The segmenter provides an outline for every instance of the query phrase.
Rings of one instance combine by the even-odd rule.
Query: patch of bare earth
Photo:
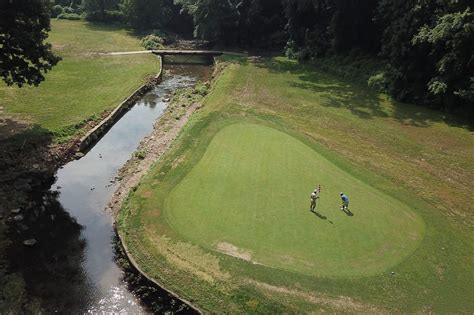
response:
[[[232,244],[225,242],[219,242],[216,246],[217,250],[227,255],[241,259],[248,261],[252,261],[252,255],[250,251],[239,248],[236,246]]]
[[[388,314],[388,312],[373,305],[365,304],[358,302],[351,298],[343,296],[335,297],[331,297],[321,294],[311,293],[295,289],[285,288],[287,287],[276,286],[251,279],[246,279],[246,282],[256,287],[266,293],[271,295],[280,294],[301,299],[313,304],[327,306],[339,312],[347,313],[368,314]]]

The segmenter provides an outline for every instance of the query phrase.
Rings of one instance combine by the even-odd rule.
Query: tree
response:
[[[107,21],[108,17],[107,16],[107,11],[114,11],[118,10],[119,6],[119,0],[83,0],[84,9],[86,13],[89,20]]]
[[[385,78],[387,82],[387,91],[398,100],[409,101],[423,102],[425,97],[426,85],[430,78],[430,75],[433,71],[432,61],[426,46],[421,45],[415,46],[412,43],[412,39],[421,27],[426,24],[430,24],[433,14],[438,9],[434,1],[418,1],[415,4],[410,1],[400,0],[381,0],[377,9],[376,21],[384,31],[383,31],[381,43],[381,56],[388,61],[388,67],[385,73]]]
[[[177,11],[173,3],[173,0],[128,0],[124,2],[124,9],[128,22],[133,28],[142,30],[156,28],[166,26],[170,21],[172,19],[177,17]]]
[[[332,47],[337,53],[348,52],[352,50],[357,49],[367,52],[377,52],[380,46],[380,32],[373,20],[376,8],[379,0],[332,0],[330,4],[332,8],[332,17],[329,26],[329,30],[332,41]]]
[[[25,0],[21,1],[11,0],[2,0],[0,3],[0,70],[2,78],[8,85],[16,84],[20,87],[25,84],[38,86],[44,79],[44,73],[52,69],[53,66],[57,64],[60,59],[52,53],[50,44],[44,42],[48,36],[48,32],[50,29],[50,19],[49,12],[46,1],[42,0]]]
[[[430,95],[438,98],[438,102],[442,102],[445,109],[453,109],[460,102],[474,102],[474,35],[474,16],[469,7],[462,11],[443,14],[438,16],[432,25],[424,25],[414,37],[412,43],[417,46],[422,45],[428,47],[430,56],[432,57],[435,67],[427,86]]]
[[[239,43],[252,46],[253,47],[262,47],[269,48],[276,45],[281,47],[285,37],[283,30],[285,23],[283,5],[281,1],[267,0],[241,0],[236,6],[239,15],[238,22],[238,28],[237,39]]]
[[[182,5],[183,9],[187,11],[193,17],[195,29],[194,32],[195,37],[206,40],[216,41],[217,40],[223,41],[228,43],[235,40],[238,24],[239,14],[237,8],[237,4],[229,0],[176,0],[175,3]]]

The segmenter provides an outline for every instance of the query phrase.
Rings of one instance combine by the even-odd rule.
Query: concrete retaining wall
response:
[[[162,81],[163,71],[163,67],[162,58],[158,57],[159,61],[159,65],[160,69],[158,74],[152,79],[146,83],[141,86],[136,90],[120,104],[104,119],[96,126],[80,139],[78,146],[79,151],[84,152],[99,140],[121,117],[147,92],[151,90],[154,86]]]

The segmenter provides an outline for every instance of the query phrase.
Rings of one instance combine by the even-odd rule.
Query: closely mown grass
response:
[[[283,58],[253,63],[242,62],[229,66],[220,77],[205,100],[205,107],[195,114],[165,157],[157,163],[131,196],[120,213],[118,228],[133,256],[145,271],[160,282],[205,310],[234,312],[289,313],[317,311],[377,313],[384,309],[393,312],[409,312],[466,313],[474,309],[474,269],[474,238],[471,227],[474,220],[471,183],[474,179],[474,138],[470,126],[417,106],[397,103],[360,85],[346,82]],[[242,122],[272,127],[297,139],[352,177],[407,206],[423,219],[426,227],[423,240],[414,253],[395,266],[370,276],[320,276],[272,268],[228,256],[202,245],[203,239],[193,239],[199,231],[187,231],[170,225],[169,215],[173,215],[173,207],[166,208],[166,199],[180,191],[173,199],[193,197],[180,190],[185,180],[200,181],[193,174],[216,135],[230,125]],[[212,226],[220,220],[213,214],[198,218]],[[339,240],[348,244],[356,240],[349,236]],[[254,241],[264,247],[266,235]],[[247,233],[247,226],[240,225],[241,233]],[[224,235],[226,222],[219,222]],[[249,220],[234,220],[236,226]],[[208,175],[204,172],[200,175],[205,182]],[[268,194],[265,187],[254,187]],[[308,211],[308,221],[314,219]],[[322,198],[339,198],[327,195]]]
[[[155,57],[148,55],[103,56],[99,53],[117,51],[142,50],[140,40],[121,28],[76,21],[53,20],[49,41],[53,44],[53,49],[56,54],[62,57],[62,61],[46,75],[46,80],[37,87],[27,87],[19,88],[15,86],[9,87],[0,84],[0,98],[7,113],[12,114],[18,118],[28,120],[52,132],[58,141],[66,140],[70,136],[78,132],[78,127],[87,120],[99,120],[103,113],[110,110],[116,106],[144,82],[147,76],[158,73],[158,63]]]

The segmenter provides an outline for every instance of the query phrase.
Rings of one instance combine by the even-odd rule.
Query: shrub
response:
[[[157,35],[152,34],[147,36],[142,39],[142,44],[145,49],[150,50],[163,48],[164,42],[165,42],[163,38]]]
[[[63,10],[63,12],[67,14],[71,14],[76,13],[74,9],[73,8],[68,6],[69,7],[64,7]]]
[[[81,18],[81,16],[75,13],[63,13],[59,15],[58,14],[57,19],[76,20],[80,20]]]
[[[134,155],[136,158],[141,160],[145,159],[146,155],[146,152],[142,150],[138,150],[140,151],[136,151],[134,154]]]
[[[206,96],[208,93],[210,86],[211,85],[207,82],[203,83],[200,83],[196,85],[193,92],[194,94],[198,94],[202,96]]]
[[[104,15],[102,15],[102,13],[98,11],[93,11],[95,12],[87,12],[85,15],[85,20],[90,21],[94,21],[112,23],[123,23],[126,21],[126,17],[124,13],[120,11],[105,11]]]
[[[60,15],[64,12],[63,7],[60,5],[54,5],[51,9],[51,17],[55,18]]]
[[[382,92],[386,90],[387,83],[384,72],[381,72],[372,76],[368,79],[368,86],[378,91]]]

